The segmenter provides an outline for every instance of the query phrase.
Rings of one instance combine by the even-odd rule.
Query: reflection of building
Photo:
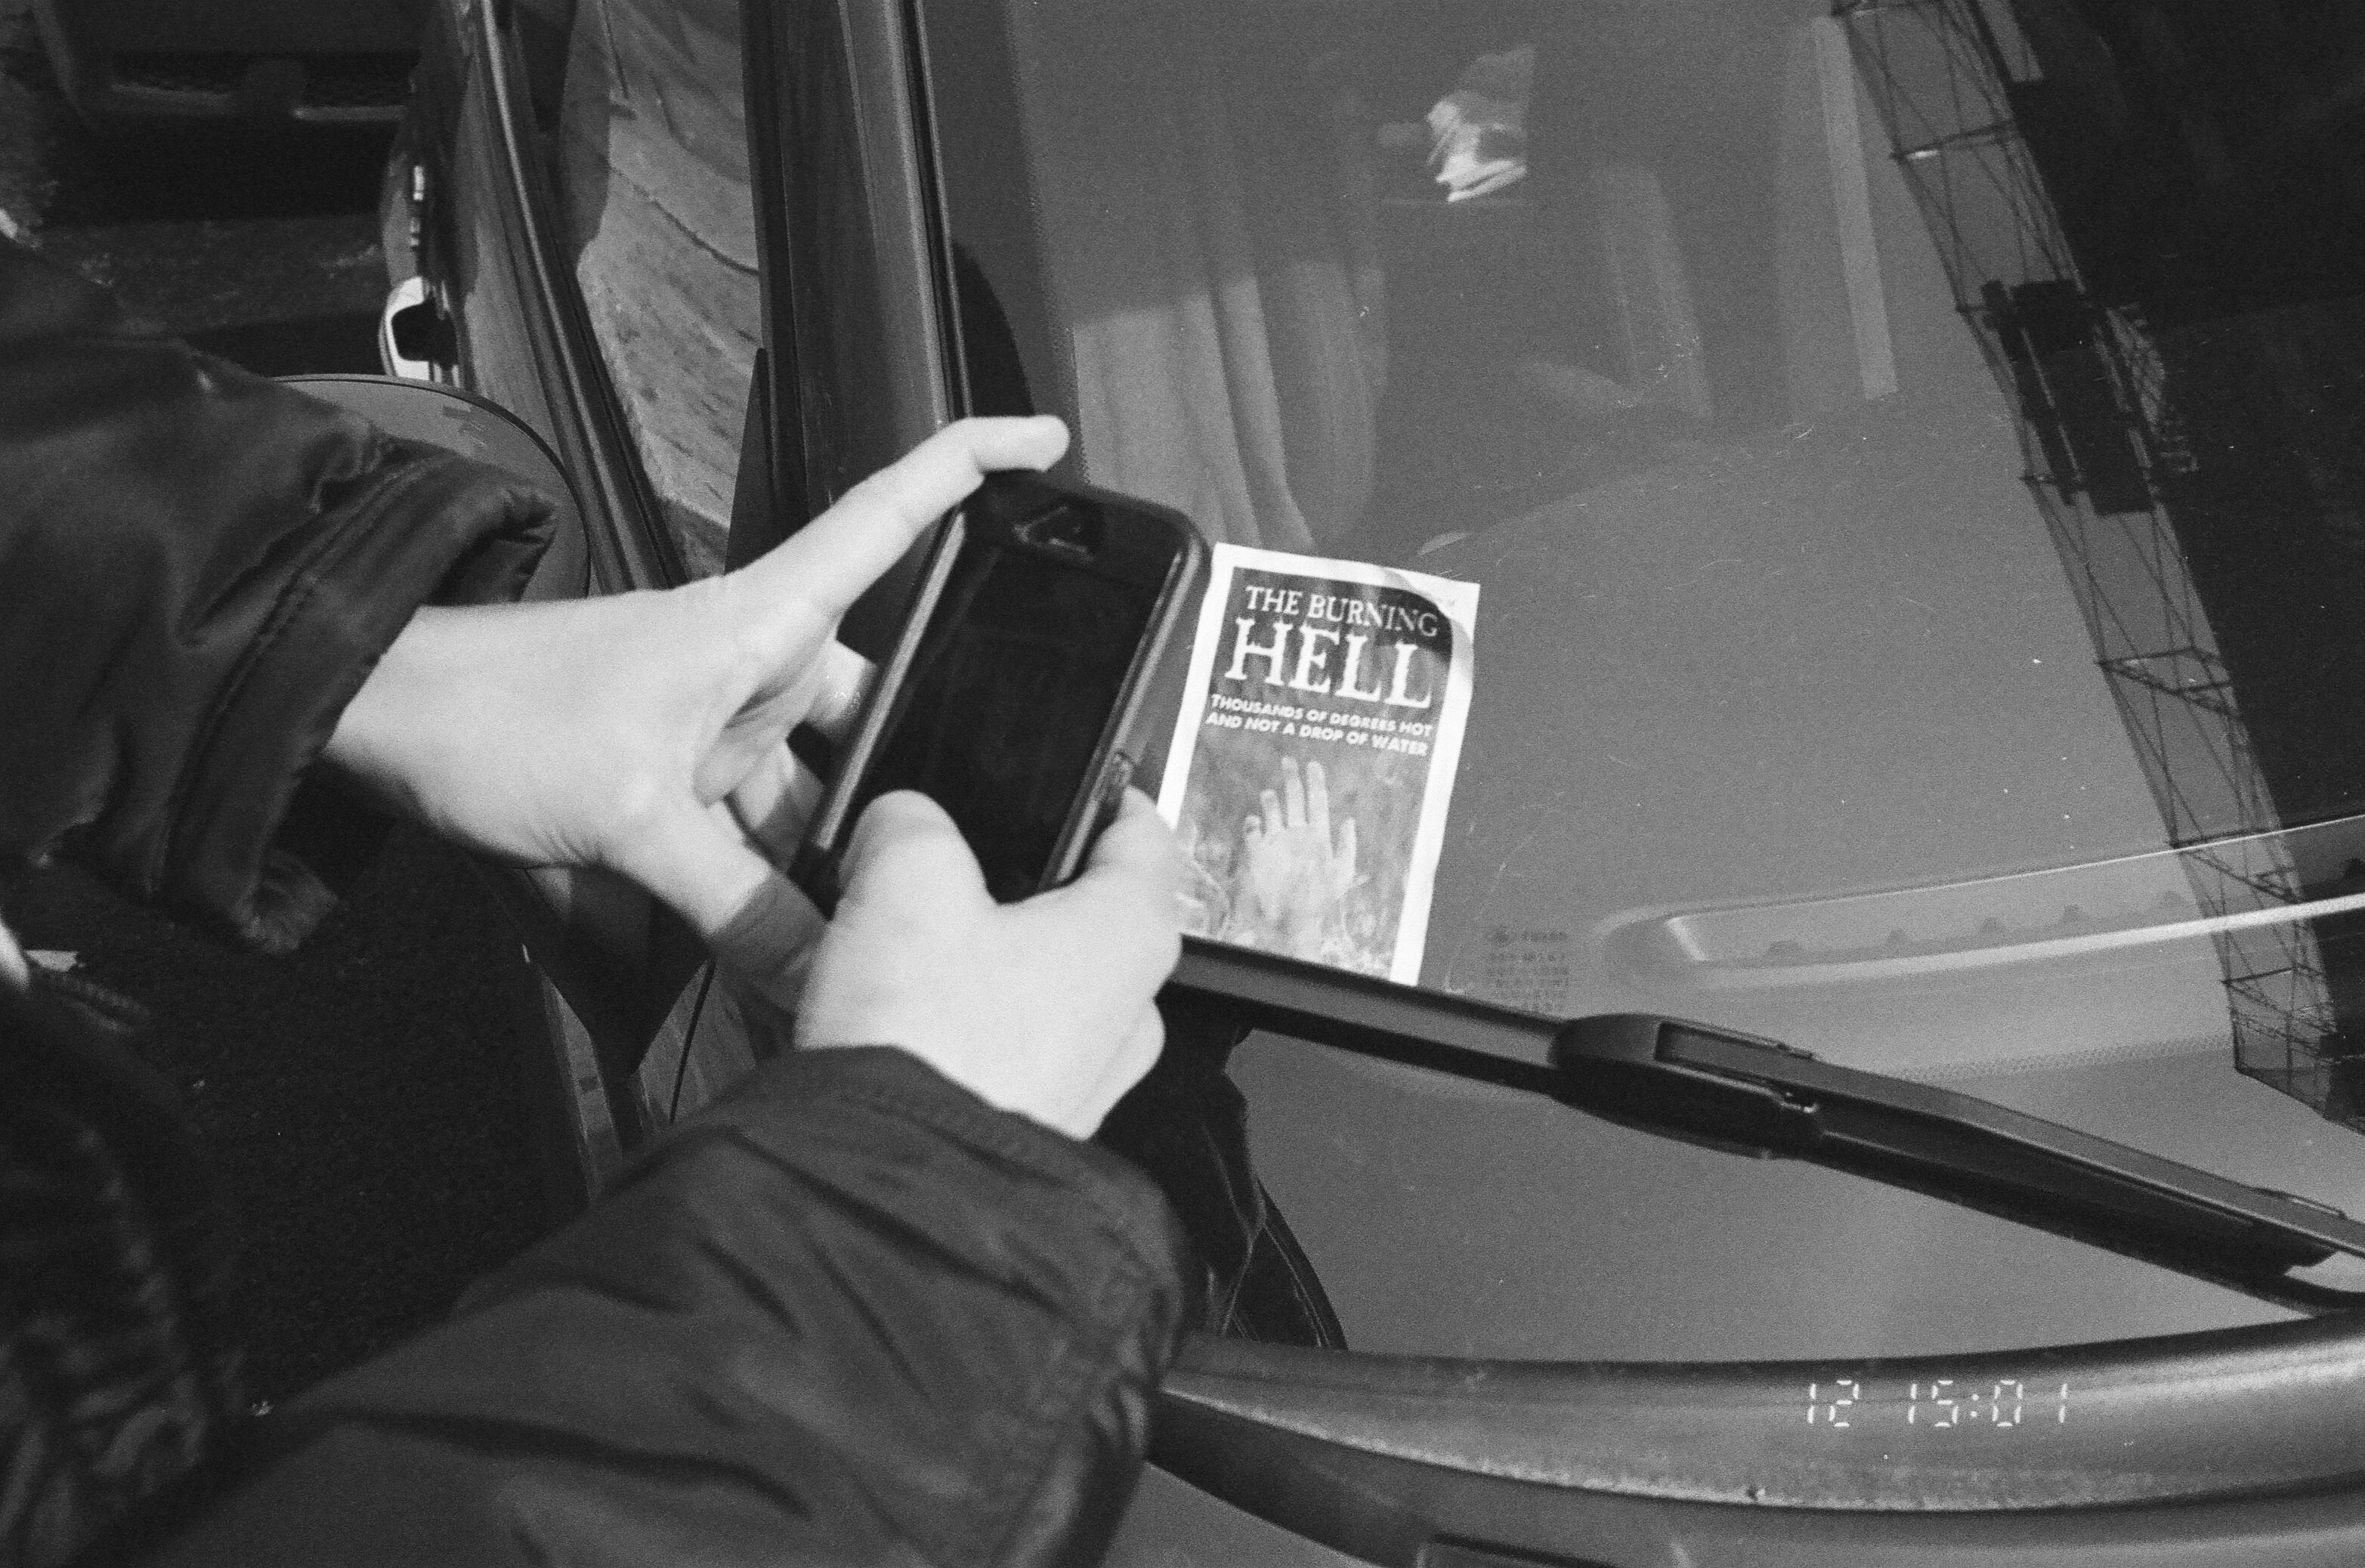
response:
[[[1966,316],[2020,410],[2029,484],[2061,554],[2118,708],[2203,913],[2219,917],[2292,905],[2315,894],[2281,846],[2247,836],[2359,806],[2342,795],[2361,762],[2323,744],[2340,707],[2315,688],[2332,654],[2291,621],[2306,586],[2358,530],[2341,474],[2322,456],[2348,434],[2318,409],[2321,367],[2311,367],[2306,304],[2355,290],[2337,264],[2312,277],[2270,276],[2173,229],[2193,208],[2225,229],[2236,154],[2189,82],[2160,79],[2188,65],[2158,6],[2106,0],[1842,0],[1835,7]],[[2239,1069],[2353,1125],[2365,1125],[2342,1068],[2360,1048],[2340,1035],[2326,949],[2310,922],[2288,920],[2218,935]],[[2169,110],[2130,90],[2130,83],[2191,100]]]

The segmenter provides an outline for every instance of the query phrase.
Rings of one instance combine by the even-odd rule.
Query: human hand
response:
[[[678,910],[710,941],[749,910],[783,900],[788,891],[763,851],[790,848],[819,792],[784,745],[800,722],[842,732],[858,705],[867,664],[832,640],[840,616],[931,524],[995,468],[1047,466],[1066,450],[1067,433],[1056,419],[968,420],[947,428],[860,485],[781,545],[741,570],[673,589],[565,602],[419,611],[346,710],[325,753],[385,802],[462,845],[519,864],[602,867],[627,876]]]
[[[1248,934],[1263,945],[1299,958],[1320,958],[1325,925],[1356,881],[1357,828],[1352,817],[1342,820],[1334,843],[1326,771],[1320,762],[1308,763],[1302,778],[1296,758],[1284,756],[1283,797],[1269,789],[1261,793],[1262,814],[1246,818],[1239,876],[1251,928]]]
[[[972,854],[941,807],[909,790],[881,795],[858,822],[846,861],[846,892],[814,955],[797,1022],[798,1044],[808,1048],[887,1044],[908,1050],[987,1102],[1080,1138],[1091,1136],[1114,1104],[1156,1061],[1163,1030],[1152,1000],[1179,957],[1175,894],[1181,868],[1171,837],[1145,795],[1130,790],[1074,882],[1011,905],[994,902]]]

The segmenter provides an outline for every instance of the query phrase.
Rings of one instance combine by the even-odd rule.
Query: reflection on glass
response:
[[[755,223],[743,110],[738,6],[734,0],[581,0],[564,8],[572,16],[555,138],[556,218],[601,353],[667,526],[691,574],[721,570],[750,372],[762,336]]]
[[[2305,877],[2272,827],[2354,807],[2355,767],[2326,722],[2353,677],[2327,666],[2310,597],[2258,591],[2296,572],[2352,571],[2353,495],[2316,442],[2344,439],[2325,378],[2342,376],[2344,345],[2318,335],[2354,288],[2354,207],[2306,176],[2332,149],[2281,124],[2228,118],[2226,93],[2304,68],[2203,12],[2142,8],[2117,28],[2058,0],[2046,6],[1850,4],[1841,13],[1964,309],[2014,399],[2032,479],[2134,749],[2214,936],[2241,1069],[2333,1114],[2354,1116],[2338,1065],[2346,1056],[2326,950],[2306,920],[2244,919],[2312,902],[2328,885]],[[2227,52],[2207,68],[2191,52],[2195,42]],[[2272,171],[2262,190],[2235,182]]]
[[[2353,1208],[2365,1197],[2365,1148],[2315,1111],[2356,1123],[2350,1042],[2365,865],[2344,822],[2365,808],[2365,338],[2363,19],[2333,8],[2085,0],[1178,5],[1038,0],[1007,15],[1006,136],[948,152],[952,219],[1015,325],[1031,386],[1074,417],[1090,476],[1183,507],[1217,538],[1433,571],[1485,586],[1476,691],[1438,882],[1421,983],[1548,1014],[1664,1010],[1785,1039],[1841,1062],[1933,1078],[2208,1168]],[[1748,1350],[1990,1344],[2233,1321],[2249,1308],[2076,1251],[2040,1254],[1917,1200],[1700,1156],[1388,1069],[1257,1041],[1234,1064],[1258,1112],[1259,1156],[1362,1344],[1674,1353],[1731,1305],[1667,1283],[1747,1278],[1765,1302]],[[1877,1231],[1894,1265],[1874,1278],[1857,1239]],[[1010,165],[1024,168],[1027,226],[1012,227]],[[1423,1247],[1452,1265],[1401,1278]]]

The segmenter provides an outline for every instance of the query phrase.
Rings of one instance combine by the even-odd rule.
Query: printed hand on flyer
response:
[[[1241,896],[1234,903],[1235,921],[1246,924],[1239,935],[1253,945],[1307,958],[1320,958],[1325,933],[1356,880],[1357,827],[1352,817],[1342,819],[1334,842],[1326,770],[1320,762],[1309,763],[1302,773],[1296,757],[1284,756],[1282,796],[1268,789],[1261,792],[1262,813],[1246,819],[1239,876]]]

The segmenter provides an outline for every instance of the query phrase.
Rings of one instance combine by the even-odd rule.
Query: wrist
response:
[[[436,743],[437,692],[448,705],[452,681],[438,673],[454,610],[423,608],[416,611],[380,656],[343,710],[320,757],[381,806],[409,817],[419,815],[411,782],[419,752]]]

